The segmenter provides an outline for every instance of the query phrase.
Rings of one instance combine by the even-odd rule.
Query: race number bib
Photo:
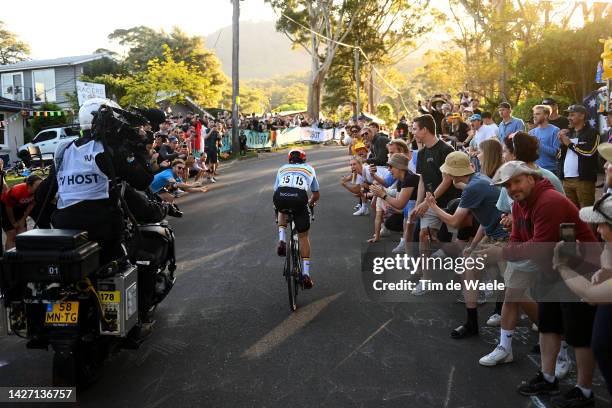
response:
[[[304,177],[298,174],[287,174],[280,177],[279,187],[288,187],[297,188],[305,190],[307,189],[307,182]]]

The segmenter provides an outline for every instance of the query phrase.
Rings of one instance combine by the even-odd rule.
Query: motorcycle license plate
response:
[[[78,316],[79,302],[56,302],[58,303],[47,304],[47,308],[45,316],[45,324],[50,325],[76,325],[78,322]]]

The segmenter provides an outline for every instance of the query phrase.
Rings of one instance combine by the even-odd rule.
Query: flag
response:
[[[586,119],[591,127],[596,128],[597,126],[597,122],[599,114],[598,111],[598,97],[599,91],[593,91],[586,96],[583,100],[583,104],[587,110],[587,114]]]

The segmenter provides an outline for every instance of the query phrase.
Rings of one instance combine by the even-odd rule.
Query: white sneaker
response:
[[[489,318],[486,323],[488,326],[495,327],[499,327],[501,324],[501,315],[494,313]]]
[[[572,363],[569,357],[560,355],[559,353],[556,360],[555,375],[558,379],[563,379],[568,373],[571,367]]]
[[[443,249],[439,249],[432,253],[431,256],[433,258],[444,258],[447,256]]]
[[[360,216],[364,215],[364,206],[361,206],[357,211],[352,214],[355,216]]]
[[[384,224],[381,227],[380,236],[382,237],[386,237],[391,235],[391,231],[386,228]]]
[[[210,183],[216,183],[216,180],[215,179],[211,177],[210,181],[212,182]]]
[[[479,360],[479,364],[486,366],[493,366],[504,363],[509,363],[513,361],[513,356],[512,351],[508,352],[503,346],[499,345],[490,353],[486,355]]]
[[[531,328],[532,331],[537,332],[539,331],[539,329],[536,323],[532,323]]]
[[[392,248],[392,253],[405,253],[406,250],[405,245],[405,241],[402,237],[398,245],[393,249]]]
[[[413,291],[411,293],[412,295],[417,296],[422,296],[429,292],[424,286],[420,280],[417,284],[417,285]]]
[[[368,205],[366,204],[364,204],[362,208],[363,208],[363,213],[362,215],[366,216],[370,214],[370,210]]]

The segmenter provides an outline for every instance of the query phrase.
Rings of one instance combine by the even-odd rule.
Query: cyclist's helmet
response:
[[[292,149],[288,154],[288,162],[291,163],[302,163],[306,162],[306,153],[302,150],[296,149]]]

